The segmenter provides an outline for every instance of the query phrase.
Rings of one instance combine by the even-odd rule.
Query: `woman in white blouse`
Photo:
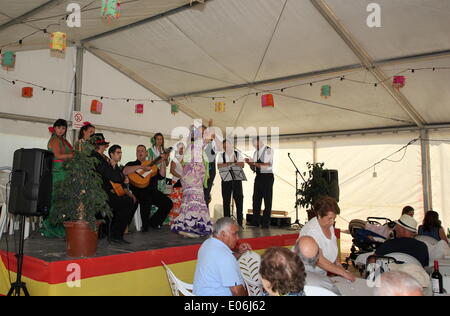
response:
[[[336,217],[340,214],[340,210],[336,200],[330,197],[324,197],[314,204],[314,210],[317,214],[317,216],[307,223],[302,229],[299,236],[308,236],[313,237],[320,248],[321,253],[316,267],[307,267],[308,272],[315,272],[326,276],[327,273],[330,273],[341,276],[346,279],[353,282],[355,281],[355,276],[344,269],[338,259],[338,249],[337,240],[335,235],[334,228]]]

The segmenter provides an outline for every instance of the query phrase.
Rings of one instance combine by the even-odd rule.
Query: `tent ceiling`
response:
[[[199,5],[116,32],[112,32],[83,43],[90,51],[100,53],[117,68],[148,83],[164,96],[181,96],[176,100],[192,113],[201,113],[202,118],[212,118],[217,126],[224,128],[228,126],[280,127],[282,134],[302,133],[415,125],[414,121],[400,104],[405,102],[415,109],[426,124],[450,123],[450,115],[446,107],[450,100],[450,94],[446,88],[450,80],[450,70],[418,71],[414,74],[406,73],[408,83],[400,91],[402,100],[395,100],[385,87],[372,85],[378,80],[361,65],[362,61],[312,3],[324,3],[362,50],[366,52],[371,62],[400,58],[394,63],[377,67],[388,77],[408,68],[433,67],[450,67],[450,2],[446,0],[378,0],[382,10],[382,28],[370,28],[366,25],[368,0],[352,1],[342,0],[207,0],[205,5]],[[97,9],[83,13],[82,28],[68,30],[70,40],[77,41],[186,5],[188,0],[138,0],[123,4],[123,18],[109,24],[100,18]],[[256,93],[303,84],[307,84],[275,92],[276,109],[262,110]],[[320,97],[320,82],[311,87],[307,83],[343,75],[347,78],[372,84],[356,83],[350,80],[334,80],[326,82],[332,85],[332,97],[326,100]],[[0,45],[16,39],[33,29],[28,26],[16,25],[0,32]],[[17,16],[45,1],[30,1],[21,6],[11,6],[8,15]],[[36,14],[31,20],[63,13],[67,2]],[[212,97],[221,98],[227,103],[226,113],[215,113]],[[401,60],[403,56],[432,53],[427,59]],[[47,44],[41,35],[36,35],[27,45]],[[91,4],[92,9],[99,5],[87,0],[78,2],[83,6]],[[34,26],[43,27],[49,20],[32,22]],[[218,90],[218,92],[193,95],[198,91]],[[309,73],[315,73],[308,78],[294,76]],[[268,80],[265,84],[255,86],[254,82]],[[433,58],[433,52],[441,52],[437,58]],[[15,4],[17,0],[1,0]],[[0,21],[6,20],[0,13]],[[270,81],[277,78],[276,83]]]
[[[100,16],[101,8],[101,0],[79,0],[75,1],[63,0],[44,1],[42,0],[0,0],[2,5],[0,11],[12,18],[16,18],[25,13],[31,11],[48,2],[54,2],[45,9],[38,12],[27,18],[23,23],[14,25],[0,32],[0,46],[15,42],[39,29],[43,29],[50,25],[52,25],[47,29],[51,32],[56,31],[62,31],[67,33],[70,41],[74,43],[86,38],[137,22],[156,15],[178,8],[187,4],[190,0],[123,0],[121,5],[122,13],[120,20],[109,22]],[[72,2],[79,4],[82,10],[81,15],[82,19],[80,28],[69,28],[63,19],[68,14],[66,11],[67,5]],[[12,48],[20,50],[48,47],[48,36],[40,32],[26,39],[21,47],[13,46]],[[0,14],[1,22],[0,27],[12,19],[5,19],[4,15]]]

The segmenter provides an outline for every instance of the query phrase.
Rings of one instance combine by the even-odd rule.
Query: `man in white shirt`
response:
[[[243,223],[243,189],[241,180],[223,181],[222,179],[222,192],[224,212],[224,217],[230,217],[230,206],[232,193],[236,204],[237,214],[237,221],[240,227]],[[228,141],[224,139],[223,144],[224,152],[218,155],[217,160],[219,170],[221,174],[225,172],[231,172],[231,167],[234,166],[239,167],[243,169],[245,165],[242,157],[238,151],[233,150],[233,145]],[[231,173],[232,177],[235,174]]]
[[[246,159],[247,164],[249,164],[250,168],[257,174],[254,185],[253,204],[253,222],[249,225],[258,227],[262,224],[262,228],[269,228],[271,216],[273,195],[274,176],[273,171],[273,159],[274,153],[273,149],[265,145],[258,135],[253,142],[256,149],[253,160]],[[261,214],[262,202],[264,199],[265,208],[261,222]]]
[[[213,237],[205,241],[199,250],[193,286],[193,294],[197,296],[247,296],[247,292],[244,280],[241,274],[240,268],[237,260],[247,251],[252,251],[251,246],[247,243],[243,243],[239,244],[237,252],[233,253],[233,251],[237,246],[239,239],[239,226],[230,218],[225,217],[218,220],[214,225],[214,230]]]

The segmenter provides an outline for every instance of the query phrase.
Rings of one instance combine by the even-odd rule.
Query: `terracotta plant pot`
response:
[[[92,257],[96,255],[98,236],[98,232],[95,232],[92,230],[87,222],[65,222],[64,226],[66,230],[67,250],[68,256],[73,258]],[[99,224],[97,222],[97,229]]]

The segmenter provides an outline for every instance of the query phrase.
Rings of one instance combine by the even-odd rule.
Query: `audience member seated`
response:
[[[313,238],[308,236],[304,236],[299,238],[296,242],[296,244],[293,250],[294,254],[298,255],[305,267],[305,271],[314,271],[314,270],[318,263],[321,255],[320,250],[317,244]],[[315,272],[307,272],[306,277],[306,281],[305,285],[323,288],[332,292],[339,296],[341,295],[338,289],[331,280],[325,275]]]
[[[415,212],[414,208],[410,206],[407,206],[403,208],[402,212],[402,216],[405,215],[407,215],[411,217],[414,217],[415,213]]]
[[[236,246],[239,239],[239,227],[237,223],[230,218],[226,217],[218,220],[215,224],[213,230],[213,236],[204,242],[198,252],[198,259],[194,279],[193,290],[193,294],[197,296],[247,296],[247,292],[237,259],[245,252],[251,250],[251,246],[245,243],[239,245],[239,249],[237,253],[233,254],[233,250]]]
[[[423,225],[419,226],[418,233],[421,236],[428,236],[440,241],[442,240],[448,243],[448,239],[447,238],[446,233],[439,219],[439,213],[432,211],[428,211],[425,216],[423,221]]]
[[[339,275],[352,282],[356,280],[355,276],[344,269],[338,260],[338,249],[337,240],[335,235],[334,228],[336,217],[340,214],[340,210],[336,200],[330,197],[324,197],[314,204],[314,210],[317,214],[317,216],[307,223],[302,229],[299,237],[308,236],[312,237],[320,248],[321,252],[317,267],[308,269],[307,272],[312,272],[319,273],[325,276],[329,273]]]
[[[401,272],[388,272],[383,274],[382,274],[376,282],[376,285],[374,295],[379,297],[383,296],[390,297],[413,296],[418,297],[423,296],[422,287],[413,277],[408,274]]]
[[[395,231],[397,237],[386,242],[378,248],[375,253],[378,256],[385,256],[394,253],[402,253],[407,254],[417,259],[421,263],[423,267],[427,267],[429,264],[429,255],[427,246],[422,242],[415,239],[417,232],[417,222],[410,215],[403,215],[396,223]]]
[[[304,290],[305,282],[305,268],[302,262],[298,256],[286,248],[280,247],[274,247],[267,250],[262,257],[260,268],[260,273],[262,280],[263,286],[269,296],[305,296]]]

